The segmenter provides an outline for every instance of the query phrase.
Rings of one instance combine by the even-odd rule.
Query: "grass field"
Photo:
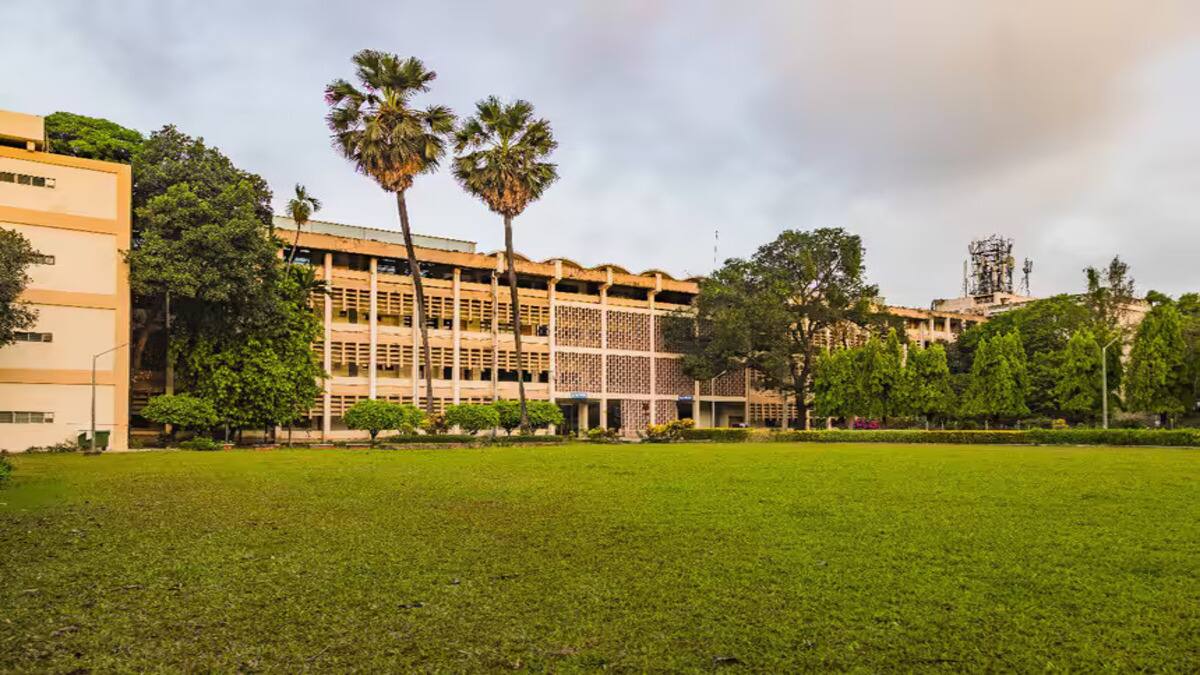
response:
[[[598,668],[683,670],[734,669],[1156,670],[1195,671],[1200,667],[1200,453],[1194,450],[745,444],[721,445],[527,447],[484,450],[159,452],[91,457],[65,455],[16,457],[14,479],[0,494],[0,669],[13,671],[132,670],[574,670]]]

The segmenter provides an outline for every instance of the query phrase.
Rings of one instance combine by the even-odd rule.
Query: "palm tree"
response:
[[[527,431],[529,426],[524,383],[524,368],[521,339],[518,289],[514,258],[512,219],[524,211],[528,204],[539,198],[558,177],[555,164],[544,161],[557,146],[548,121],[533,118],[533,106],[522,99],[507,105],[493,96],[476,103],[476,114],[466,120],[456,134],[455,147],[457,155],[453,167],[454,176],[467,192],[481,199],[489,209],[503,217],[508,281],[511,294],[512,326],[518,365],[518,384],[522,432]]]
[[[289,266],[293,263],[297,250],[301,230],[308,222],[311,215],[321,210],[321,202],[315,197],[308,194],[305,186],[296,183],[295,190],[295,196],[288,202],[287,211],[296,226],[296,233],[294,242],[287,261]]]
[[[416,175],[435,171],[445,152],[445,142],[454,129],[454,114],[445,106],[430,106],[422,110],[411,106],[412,96],[429,90],[429,83],[436,78],[436,73],[425,69],[424,63],[415,58],[401,59],[395,55],[373,50],[362,50],[352,58],[361,89],[342,79],[335,80],[326,87],[325,97],[330,109],[327,119],[335,148],[356,166],[357,170],[375,180],[384,190],[395,194],[415,294],[425,370],[427,414],[433,415],[432,359],[426,322],[426,304],[421,275],[413,244],[405,196]]]

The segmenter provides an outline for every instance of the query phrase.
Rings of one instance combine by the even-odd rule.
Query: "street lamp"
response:
[[[127,342],[93,355],[92,357],[91,380],[91,403],[90,426],[90,448],[87,454],[97,454],[96,429],[96,371],[98,358],[112,352],[127,346]]]
[[[1107,362],[1106,353],[1108,348],[1119,339],[1119,336],[1113,338],[1101,348],[1102,360],[1102,376],[1101,380],[1102,408],[1102,425],[1104,429],[1108,429],[1108,399],[1107,376]]]

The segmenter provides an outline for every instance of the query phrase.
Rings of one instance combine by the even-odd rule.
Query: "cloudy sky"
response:
[[[713,267],[715,230],[721,258],[746,255],[784,229],[842,226],[864,237],[870,275],[892,302],[918,306],[958,293],[967,241],[993,232],[1016,238],[1016,256],[1034,258],[1033,290],[1037,295],[1079,289],[1082,269],[1119,253],[1131,263],[1140,288],[1176,293],[1200,286],[1200,4],[1192,0],[891,0],[681,2],[269,2],[67,1],[0,3],[2,82],[0,108],[43,114],[63,110],[108,118],[146,132],[169,122],[220,147],[240,165],[269,179],[281,207],[292,184],[302,182],[326,202],[321,218],[396,229],[394,203],[329,149],[322,89],[333,78],[351,76],[350,54],[366,47],[421,57],[440,76],[423,102],[443,103],[464,114],[485,95],[529,99],[554,125],[562,180],[517,220],[517,249],[535,258],[558,256],[687,274],[703,274]],[[420,178],[409,198],[414,230],[477,241],[485,252],[502,246],[501,223],[443,174]]]

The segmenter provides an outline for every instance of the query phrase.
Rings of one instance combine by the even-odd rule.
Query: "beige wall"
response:
[[[50,424],[18,424],[0,423],[0,449],[12,452],[22,452],[33,446],[42,446],[56,443],[76,436],[79,431],[88,429],[90,421],[90,386],[85,384],[69,385],[50,384],[0,383],[0,410],[54,412],[54,422]],[[114,392],[115,386],[97,386],[97,430],[113,430]]]
[[[0,447],[12,451],[59,442],[89,426],[92,355],[129,342],[130,302],[127,268],[121,253],[130,246],[131,173],[128,166],[0,146],[0,169],[56,179],[54,189],[0,182],[0,227],[20,231],[40,253],[55,256],[55,265],[35,265],[30,268],[31,282],[21,298],[33,305],[40,315],[31,331],[53,333],[52,343],[16,343],[0,349],[0,411],[53,412],[54,423],[0,423]],[[126,448],[129,388],[128,346],[124,346],[97,361],[97,429],[114,431],[110,448]]]
[[[19,232],[27,238],[37,251],[55,255],[56,260],[54,265],[32,265],[29,270],[31,280],[28,288],[36,288],[99,294],[114,294],[116,290],[116,278],[113,271],[120,255],[116,247],[115,235],[26,225],[14,223],[0,222],[0,227]]]
[[[114,346],[115,310],[35,305],[39,317],[31,330],[38,332],[48,332],[53,334],[53,341],[37,343],[18,342],[0,350],[0,369],[44,369],[91,370],[91,355],[107,350]],[[97,370],[111,372],[115,363],[112,354],[97,359]]]
[[[56,179],[56,188],[38,188],[0,181],[0,204],[12,207],[104,219],[115,219],[117,215],[117,201],[114,197],[117,190],[117,175],[69,166],[61,166],[40,161],[31,161],[0,156],[0,171],[10,171]]]

